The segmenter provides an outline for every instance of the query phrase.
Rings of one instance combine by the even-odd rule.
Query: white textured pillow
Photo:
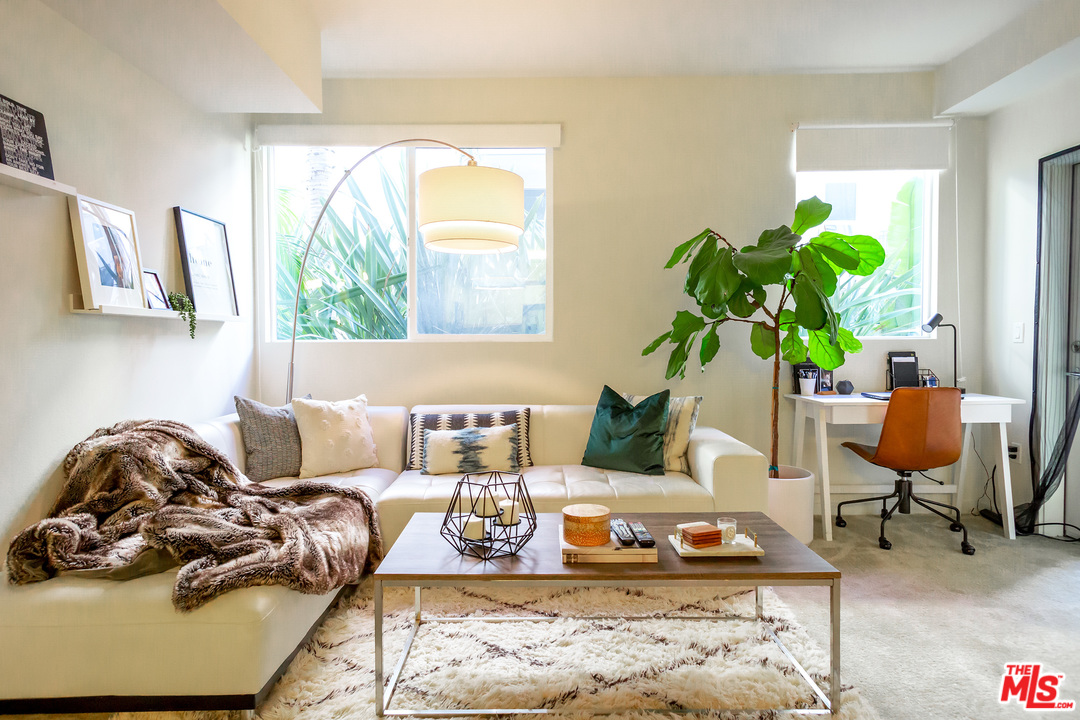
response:
[[[690,437],[696,426],[702,396],[689,396],[687,397],[670,397],[667,408],[667,414],[664,435],[663,450],[665,470],[691,474],[687,454]],[[623,393],[622,396],[628,401],[636,405],[645,400],[647,396]]]
[[[517,472],[519,468],[518,459],[518,427],[516,423],[488,428],[475,427],[456,430],[424,430],[423,464],[421,470],[423,474],[467,473],[489,471]]]
[[[376,466],[378,462],[372,429],[367,415],[367,399],[364,394],[353,399],[335,402],[295,398],[292,404],[301,441],[301,465],[299,477],[306,478]]]

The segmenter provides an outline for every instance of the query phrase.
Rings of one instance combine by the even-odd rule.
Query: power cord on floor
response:
[[[983,517],[998,525],[1002,525],[1002,517],[996,495],[996,485],[995,480],[997,465],[995,464],[992,470],[988,470],[986,465],[977,449],[973,446],[976,455],[987,477],[982,495],[977,499],[975,507],[971,511],[971,515]],[[1026,535],[1043,537],[1049,539],[1064,542],[1080,542],[1080,537],[1062,536],[1053,536],[1043,533],[1031,532]],[[1036,523],[1033,527],[1057,526],[1074,530],[1080,533],[1080,527],[1069,523],[1059,522],[1050,522],[1048,523]],[[990,502],[990,508],[978,508],[984,498]]]
[[[1080,537],[1074,537],[1066,535],[1058,536],[1053,536],[1042,533],[1033,532],[1026,535],[1043,537],[1052,540],[1064,542],[1080,542]],[[1046,523],[1037,523],[1032,527],[1057,526],[1074,530],[1080,533],[1080,527],[1069,523],[1061,522],[1050,522]]]
[[[971,511],[972,516],[981,516],[997,524],[1001,525],[1001,515],[996,496],[996,485],[995,480],[997,468],[996,464],[992,470],[988,469],[977,449],[973,446],[974,451],[983,469],[986,478],[983,491]],[[990,502],[990,508],[979,508],[984,498]]]

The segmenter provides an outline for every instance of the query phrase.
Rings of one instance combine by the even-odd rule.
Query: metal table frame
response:
[[[495,709],[390,710],[389,706],[419,627],[425,622],[460,622],[471,620],[494,622],[527,621],[550,622],[568,617],[496,617],[422,618],[422,587],[457,587],[483,585],[531,587],[745,587],[750,584],[745,580],[668,580],[626,581],[570,579],[504,579],[484,581],[465,576],[452,580],[381,580],[376,576],[374,582],[375,660],[375,700],[377,717],[457,717],[475,715],[542,714],[558,714],[565,711],[545,708]],[[832,718],[840,703],[840,577],[827,579],[768,580],[768,586],[827,586],[830,590],[830,659],[829,694],[825,693],[791,654],[768,625],[763,623],[764,629],[808,684],[824,708],[768,708],[769,711],[799,715],[827,715]],[[415,615],[401,655],[392,673],[384,693],[383,642],[383,587],[415,587]],[[762,620],[762,584],[755,586],[755,617],[674,616],[666,619],[705,621]],[[654,712],[677,713],[709,712],[715,710],[754,712],[762,709],[713,708],[676,710],[657,708]],[[656,619],[651,617],[613,617],[607,616],[583,617],[571,616],[575,619]],[[615,709],[591,714],[604,715],[630,711]]]

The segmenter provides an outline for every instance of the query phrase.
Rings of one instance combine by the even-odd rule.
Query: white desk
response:
[[[784,397],[795,400],[795,414],[793,426],[793,453],[795,466],[802,466],[806,419],[814,420],[818,459],[818,489],[821,495],[822,526],[824,538],[831,542],[833,521],[830,491],[827,425],[832,424],[881,424],[889,403],[858,395],[819,395],[807,396],[789,394]],[[964,426],[963,448],[958,470],[954,468],[953,484],[941,486],[934,484],[914,485],[914,491],[926,494],[953,494],[959,507],[972,437],[972,424],[992,423],[997,429],[997,447],[1000,484],[998,497],[1004,498],[1002,509],[1004,534],[1010,539],[1015,539],[1015,524],[1007,443],[1006,425],[1011,421],[1012,405],[1023,404],[1023,400],[994,396],[966,393],[961,403],[961,420]],[[842,492],[867,495],[889,493],[893,487],[877,484],[844,484]]]

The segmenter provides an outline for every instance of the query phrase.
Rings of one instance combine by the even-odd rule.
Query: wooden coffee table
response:
[[[460,555],[439,535],[442,513],[416,513],[374,574],[375,666],[376,715],[443,717],[475,715],[559,713],[549,709],[472,709],[392,710],[388,708],[416,634],[422,622],[421,589],[425,587],[486,585],[599,587],[748,586],[756,587],[756,619],[762,619],[762,586],[817,585],[830,587],[830,678],[827,696],[767,625],[762,626],[810,686],[824,708],[807,710],[776,708],[804,714],[831,715],[840,707],[840,572],[760,512],[712,513],[620,513],[621,518],[642,521],[657,540],[658,563],[598,564],[562,564],[559,541],[560,513],[538,514],[536,534],[517,556],[487,561]],[[702,520],[714,523],[718,514],[736,517],[739,527],[753,530],[766,554],[760,557],[683,559],[666,539],[678,523]],[[392,586],[415,587],[415,617],[401,656],[384,690],[383,649],[383,589]],[[554,618],[516,618],[521,620],[550,621]],[[679,618],[680,620],[716,618]]]

